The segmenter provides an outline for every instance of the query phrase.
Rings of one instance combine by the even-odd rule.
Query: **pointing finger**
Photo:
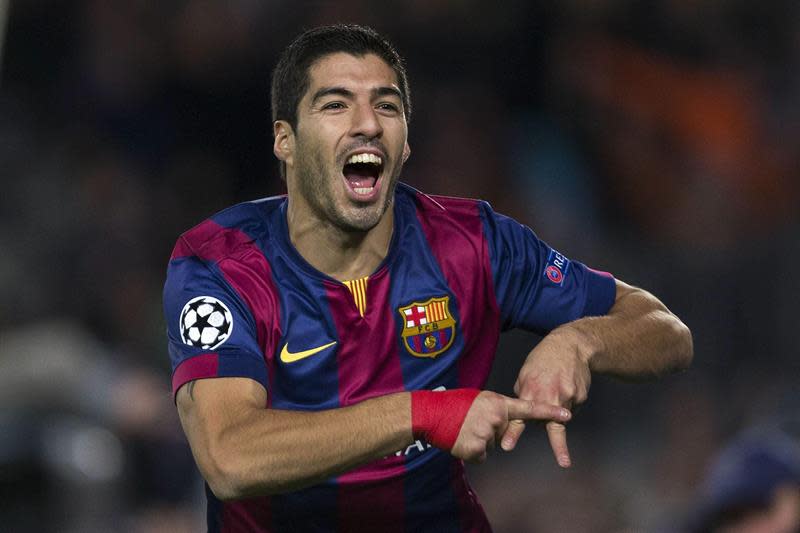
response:
[[[506,404],[508,411],[508,420],[518,419],[523,421],[530,420],[537,420],[565,422],[571,418],[571,414],[569,410],[560,406],[541,403],[536,403],[525,400],[513,398],[506,398]]]
[[[550,444],[558,464],[565,469],[572,465],[567,444],[566,431],[566,427],[560,423],[551,421],[546,424],[546,428]]]

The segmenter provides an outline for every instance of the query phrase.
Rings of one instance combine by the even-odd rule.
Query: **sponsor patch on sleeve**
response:
[[[216,349],[230,337],[233,327],[233,320],[231,312],[223,302],[213,296],[200,296],[192,299],[187,302],[180,315],[180,332],[183,342],[188,345],[210,350]]]
[[[543,275],[552,283],[562,286],[565,278],[569,272],[570,260],[552,248],[545,266]]]

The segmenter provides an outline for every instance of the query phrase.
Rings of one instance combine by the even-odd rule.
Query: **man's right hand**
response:
[[[556,405],[550,405],[509,397],[489,391],[482,391],[475,398],[467,413],[451,452],[454,456],[469,462],[481,463],[486,460],[488,453],[505,433],[510,420],[530,420],[566,422],[572,417],[569,410]]]

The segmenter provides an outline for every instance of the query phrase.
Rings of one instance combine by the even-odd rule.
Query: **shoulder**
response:
[[[415,219],[415,223],[423,233],[427,244],[437,258],[451,267],[457,269],[473,260],[483,258],[486,253],[486,236],[484,220],[484,209],[487,204],[481,200],[426,194],[404,184],[402,190],[397,195],[401,202],[413,205]]]
[[[196,257],[203,260],[219,261],[229,258],[235,258],[249,251],[255,241],[269,239],[273,217],[278,216],[281,207],[285,200],[285,196],[278,196],[237,204],[219,212],[185,232],[179,238],[172,253],[171,260],[187,257]]]
[[[398,187],[398,197],[407,199],[414,203],[418,215],[422,218],[447,219],[456,223],[460,221],[474,221],[479,219],[484,211],[489,208],[488,203],[479,199],[466,198],[429,194],[424,193],[408,185],[400,183]]]

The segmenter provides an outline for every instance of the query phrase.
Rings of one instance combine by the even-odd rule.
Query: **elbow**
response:
[[[202,464],[198,461],[201,472],[214,496],[221,501],[232,501],[261,496],[271,495],[286,491],[287,483],[281,484],[279,479],[264,477],[257,474],[256,468],[245,460],[240,452],[229,449],[225,450],[217,448],[210,450]]]
[[[693,360],[694,354],[693,343],[693,339],[691,331],[683,322],[676,318],[676,323],[674,327],[674,348],[672,360],[673,366],[673,371],[684,371],[689,368]]]
[[[244,481],[242,473],[236,465],[236,461],[228,454],[221,451],[213,452],[209,451],[204,461],[198,461],[199,468],[211,491],[218,500],[225,501],[229,501],[241,499],[246,497],[246,484]]]
[[[249,474],[251,470],[245,466],[239,454],[234,450],[218,447],[209,447],[203,461],[198,460],[198,466],[209,488],[216,498],[222,501],[232,501],[265,494],[264,490],[259,491],[254,479]]]

